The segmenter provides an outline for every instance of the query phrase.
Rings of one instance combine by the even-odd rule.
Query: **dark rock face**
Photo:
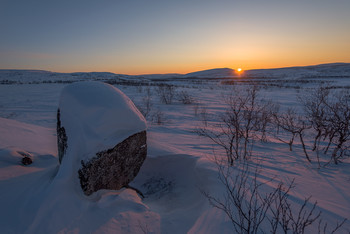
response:
[[[23,165],[26,165],[24,166],[32,164],[32,159],[30,157],[24,156],[26,157],[23,157],[21,161]]]
[[[59,163],[63,162],[62,161],[62,159],[66,151],[67,147],[67,140],[68,140],[65,129],[62,125],[61,127],[60,113],[60,109],[58,109],[57,112],[57,129],[56,127],[57,133],[57,143],[58,149]]]
[[[82,166],[78,172],[81,186],[85,194],[89,195],[101,189],[113,189],[118,190],[125,186],[135,178],[139,171],[147,155],[146,135],[146,131],[141,131],[141,132],[134,134],[115,146],[114,148],[96,153],[96,156],[87,162],[81,161]]]
[[[23,156],[22,160],[21,161],[22,165],[26,166],[31,164],[33,163],[32,156],[30,153],[23,151],[16,151],[22,156]]]

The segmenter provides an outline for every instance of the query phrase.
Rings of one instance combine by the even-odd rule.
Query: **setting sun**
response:
[[[240,68],[238,68],[237,71],[240,72],[243,70]]]

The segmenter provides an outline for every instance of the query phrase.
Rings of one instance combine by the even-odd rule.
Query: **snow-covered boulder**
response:
[[[110,85],[99,82],[82,82],[69,85],[62,90],[57,117],[57,129],[59,157],[62,170],[69,172],[71,169],[80,180],[80,184],[85,194],[89,195],[101,189],[119,189],[127,185],[137,174],[147,154],[146,135],[146,122],[143,116],[128,97],[118,89]]]

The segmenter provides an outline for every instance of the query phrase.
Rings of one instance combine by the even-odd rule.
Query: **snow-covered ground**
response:
[[[297,96],[306,93],[313,87],[326,83],[336,91],[350,85],[350,64],[335,64],[312,67],[251,71],[238,75],[233,72],[232,78],[228,69],[192,73],[185,75],[171,74],[165,75],[131,76],[108,73],[78,73],[66,74],[38,71],[0,70],[0,227],[1,233],[216,233],[234,233],[232,224],[223,212],[211,206],[201,191],[207,191],[216,196],[221,196],[224,190],[218,179],[217,167],[212,160],[212,156],[222,154],[219,149],[213,150],[212,142],[197,135],[194,131],[206,123],[210,126],[218,121],[217,115],[224,112],[225,106],[223,98],[232,91],[232,82],[243,88],[253,81],[261,86],[261,96],[279,102],[281,109],[289,107],[299,107]],[[117,191],[102,190],[88,197],[83,194],[79,186],[68,184],[57,175],[59,169],[56,141],[56,112],[61,91],[69,83],[84,80],[97,80],[111,83],[132,99],[136,105],[146,113],[148,121],[148,156],[132,185],[144,194],[145,198],[140,197],[134,190],[124,189]],[[304,157],[300,143],[296,142],[294,151],[290,152],[288,146],[270,136],[267,143],[256,143],[254,151],[261,165],[261,172],[258,179],[262,181],[272,178],[272,183],[268,186],[275,186],[278,180],[287,183],[295,178],[295,185],[290,194],[291,204],[296,207],[300,206],[306,197],[312,196],[310,202],[317,202],[317,210],[322,212],[322,220],[332,227],[345,218],[350,219],[350,163],[349,159],[338,165],[332,164],[325,168],[317,169],[316,164],[309,164]],[[176,96],[171,104],[163,104],[160,99],[160,84],[173,84],[175,94],[180,95],[185,92],[191,96],[193,103],[185,104]],[[24,167],[20,162],[23,154],[30,154],[34,163]],[[337,233],[348,233],[350,229],[349,219]],[[317,232],[317,224],[308,231]]]

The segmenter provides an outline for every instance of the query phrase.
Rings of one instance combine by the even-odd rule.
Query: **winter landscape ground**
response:
[[[303,229],[306,233],[330,233],[339,225],[335,233],[350,233],[350,161],[347,147],[350,139],[345,139],[343,154],[336,164],[325,155],[318,157],[313,149],[313,139],[307,137],[311,129],[305,129],[304,144],[311,162],[307,160],[302,142],[296,133],[292,151],[289,146],[290,132],[278,133],[275,120],[267,123],[266,135],[262,141],[260,133],[248,139],[249,149],[246,159],[240,158],[230,165],[222,165],[221,157],[226,159],[228,152],[210,139],[210,134],[224,131],[220,125],[228,107],[227,97],[232,97],[234,101],[246,96],[253,87],[257,87],[260,103],[272,103],[279,108],[275,116],[283,116],[294,107],[295,116],[303,116],[304,109],[302,103],[311,98],[317,88],[322,87],[330,92],[330,104],[337,95],[350,90],[350,64],[339,63],[305,67],[245,71],[238,73],[230,69],[217,69],[186,74],[132,76],[109,73],[60,73],[32,70],[0,70],[0,233],[238,233],[272,233],[274,209],[268,209],[265,218],[254,232],[236,228],[231,219],[238,220],[227,215],[216,201],[223,201],[224,208],[230,207],[226,186],[221,177],[228,178],[228,185],[236,186],[234,178],[247,178],[246,191],[242,201],[255,197],[259,205],[267,193],[287,191],[289,185],[294,184],[288,191],[287,215],[289,219],[288,230],[283,230],[283,225],[278,226],[274,233],[293,233],[293,225],[297,225],[299,216],[309,216],[316,219]],[[131,189],[122,189],[118,191],[102,190],[87,197],[75,183],[67,183],[58,176],[59,168],[56,140],[56,113],[62,89],[72,82],[97,81],[109,83],[124,92],[136,105],[147,120],[147,135],[148,155],[138,175],[131,185],[141,191],[144,197]],[[20,164],[24,154],[32,158],[33,163],[26,166]],[[254,192],[254,183],[261,185],[256,187],[259,192],[257,196],[251,196]],[[324,137],[319,143],[323,148],[327,143]],[[248,211],[246,205],[242,205],[243,213]],[[270,203],[270,208],[280,203]],[[282,182],[284,186],[276,190]],[[207,135],[199,134],[203,130]],[[331,147],[337,143],[331,142]],[[249,175],[244,177],[244,171]]]

